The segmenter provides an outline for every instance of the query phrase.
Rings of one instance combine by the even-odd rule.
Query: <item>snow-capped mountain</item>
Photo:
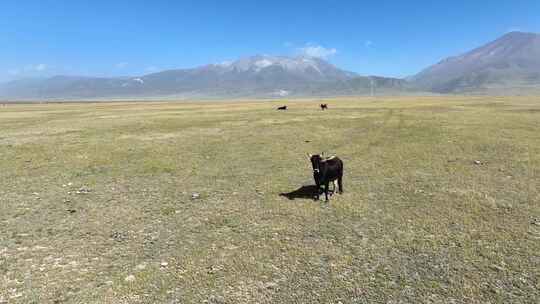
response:
[[[259,55],[240,59],[233,62],[225,62],[217,64],[212,64],[190,69],[169,70],[137,77],[105,78],[58,76],[46,79],[27,81],[16,81],[6,84],[0,88],[0,96],[23,98],[68,98],[129,97],[161,96],[189,94],[221,96],[282,96],[296,95],[325,94],[330,92],[339,94],[337,88],[344,89],[345,93],[350,93],[358,83],[366,83],[353,80],[361,77],[351,72],[342,70],[321,59],[303,56],[295,57]]]
[[[260,55],[257,56],[249,57],[240,59],[234,62],[226,62],[216,65],[226,71],[247,72],[253,72],[258,73],[269,68],[278,68],[284,71],[302,76],[308,78],[322,80],[342,80],[357,76],[353,73],[341,70],[321,59],[303,56],[295,57]]]

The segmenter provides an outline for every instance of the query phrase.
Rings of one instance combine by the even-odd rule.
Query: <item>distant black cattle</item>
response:
[[[342,182],[343,174],[343,164],[342,160],[335,156],[325,158],[320,155],[315,155],[307,154],[310,160],[312,165],[314,179],[316,184],[316,199],[319,200],[319,191],[321,186],[324,186],[325,200],[328,201],[328,197],[329,183],[332,182],[334,183],[334,192],[336,188],[335,183],[336,179],[339,187],[339,193],[343,193],[343,186]]]
[[[287,110],[287,106],[286,105],[284,106],[278,107],[277,110]]]
[[[321,109],[323,110],[327,110],[328,109],[328,105],[326,104],[320,104]]]

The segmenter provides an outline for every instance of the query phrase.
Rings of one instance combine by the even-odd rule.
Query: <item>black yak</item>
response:
[[[319,191],[321,186],[324,186],[325,200],[328,201],[328,197],[329,183],[332,182],[334,183],[334,192],[336,188],[335,185],[335,181],[337,181],[339,189],[339,194],[343,193],[343,185],[342,181],[343,175],[343,164],[342,160],[335,156],[325,158],[320,155],[315,155],[307,154],[310,160],[312,165],[314,179],[316,184],[316,195],[315,193],[316,200],[319,200]]]

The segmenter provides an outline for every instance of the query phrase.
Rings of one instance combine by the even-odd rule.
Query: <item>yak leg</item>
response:
[[[325,190],[324,188],[325,194],[325,199],[327,203],[329,199],[328,198],[329,182],[326,182],[325,185]]]
[[[340,194],[344,193],[343,192],[343,188],[342,177],[341,175],[338,179],[339,191]]]

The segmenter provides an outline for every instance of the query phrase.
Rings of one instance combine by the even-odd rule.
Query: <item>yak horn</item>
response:
[[[326,158],[322,160],[321,161],[321,162],[325,162],[329,160],[335,159],[336,157],[336,155],[332,155],[332,156]]]

